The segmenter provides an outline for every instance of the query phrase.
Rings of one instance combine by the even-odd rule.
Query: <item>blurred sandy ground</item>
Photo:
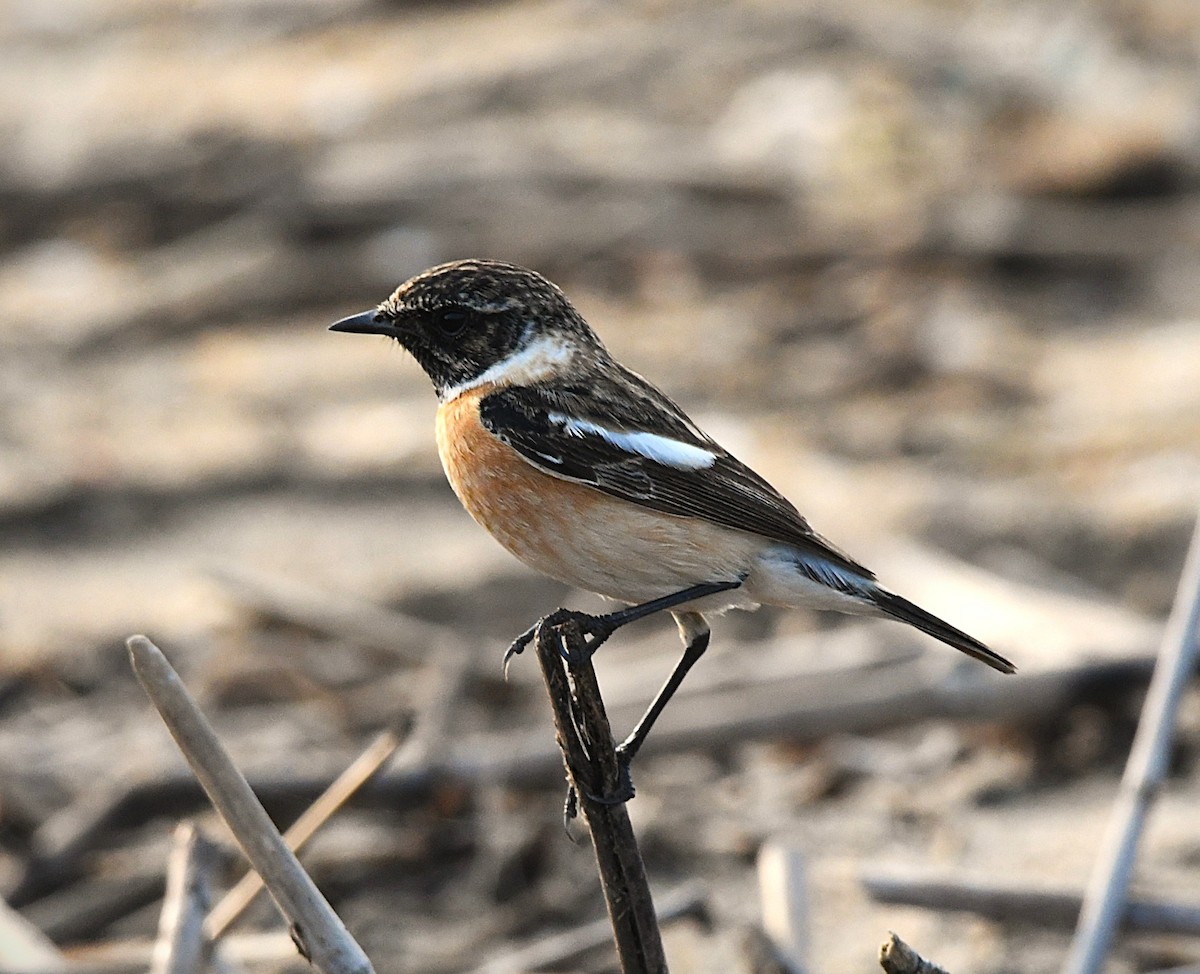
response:
[[[1160,617],[1169,605],[1200,488],[1200,12],[1191,0],[935,3],[644,2],[383,3],[364,0],[7,0],[0,28],[0,654],[10,671],[94,665],[131,630],[183,645],[235,642],[247,619],[208,577],[213,566],[241,566],[452,621],[491,648],[564,596],[517,565],[462,514],[442,480],[432,441],[433,398],[421,373],[393,346],[326,333],[330,320],[372,305],[408,275],[445,258],[489,255],[536,267],[563,286],[618,356],[675,395],[716,437],[778,484],[823,532],[884,573],[894,545],[919,544],[1005,577],[1086,592],[1131,613]],[[729,623],[736,639],[812,630],[820,620],[795,616]],[[926,600],[967,629],[978,629],[934,590]],[[1026,666],[1035,648],[1005,646]]]
[[[677,396],[783,487],[825,532],[864,552],[889,535],[923,535],[984,565],[1017,549],[1148,611],[1163,611],[1200,480],[1200,392],[1197,8],[1188,1],[1092,4],[699,4],[252,2],[28,2],[8,3],[0,71],[0,341],[4,341],[0,470],[4,653],[18,659],[89,646],[135,626],[167,633],[221,621],[197,568],[212,559],[262,564],[370,597],[393,598],[410,586],[520,571],[456,511],[438,480],[423,380],[395,349],[324,334],[327,320],[374,303],[407,275],[443,258],[490,254],[539,267],[563,284],[616,351]]]

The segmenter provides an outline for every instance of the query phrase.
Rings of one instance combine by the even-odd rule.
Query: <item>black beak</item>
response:
[[[394,338],[398,337],[397,331],[393,322],[379,312],[373,310],[344,318],[331,325],[329,330],[338,332],[382,335]]]

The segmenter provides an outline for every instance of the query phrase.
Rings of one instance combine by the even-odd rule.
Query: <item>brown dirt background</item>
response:
[[[65,945],[152,934],[157,908],[152,891],[119,915],[72,926],[82,908],[159,875],[172,822],[206,807],[190,792],[126,809],[78,850],[69,878],[15,897],[60,830],[116,793],[179,774],[179,759],[130,677],[121,641],[144,630],[170,654],[245,767],[279,777],[331,774],[421,694],[395,655],[261,611],[229,570],[393,608],[452,628],[475,652],[475,667],[451,719],[451,737],[503,749],[506,729],[551,734],[532,660],[498,679],[505,641],[559,602],[595,609],[597,601],[531,575],[467,519],[443,482],[432,440],[433,398],[420,371],[389,343],[327,334],[328,322],[376,303],[408,275],[445,258],[492,255],[538,268],[563,286],[617,355],[679,399],[707,429],[791,496],[817,527],[907,593],[1011,655],[1026,678],[1107,658],[1144,661],[1170,605],[1200,492],[1200,11],[1190,0],[939,2],[595,2],[411,3],[362,0],[13,0],[0,28],[0,885],[28,917]],[[869,903],[857,880],[869,864],[1081,887],[1113,794],[1145,682],[1123,671],[1009,718],[914,710],[820,733],[781,726],[646,754],[632,811],[656,888],[699,879],[709,892],[710,924],[682,920],[667,931],[674,971],[748,971],[758,909],[754,857],[765,841],[798,846],[808,861],[812,970],[866,971],[889,928],[956,973],[1057,970],[1068,934]],[[558,825],[561,778],[553,771],[515,781],[438,777],[417,796],[363,799],[313,849],[313,871],[382,971],[460,971],[601,913],[587,844],[570,845]],[[835,699],[866,654],[918,654],[939,682],[958,662],[898,628],[765,612],[718,622],[709,687],[780,664],[790,675],[829,671]],[[1138,867],[1143,889],[1197,898],[1200,698],[1190,695],[1182,715],[1175,775],[1157,807]],[[673,631],[659,621],[606,647],[601,678],[628,711],[651,694],[677,649]],[[1146,971],[1200,958],[1196,940],[1143,935],[1121,939],[1111,971]],[[285,821],[300,808],[282,785],[268,804]],[[421,659],[428,645],[399,631],[396,651]],[[563,969],[610,970],[606,949]]]

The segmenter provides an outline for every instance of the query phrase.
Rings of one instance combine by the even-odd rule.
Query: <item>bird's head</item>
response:
[[[602,344],[559,288],[540,274],[512,264],[496,261],[472,259],[440,264],[406,281],[376,309],[343,319],[331,326],[334,331],[384,335],[398,340],[413,356],[432,381],[440,398],[446,402],[465,390],[487,383],[502,385],[531,382],[562,373],[578,359],[605,355]]]

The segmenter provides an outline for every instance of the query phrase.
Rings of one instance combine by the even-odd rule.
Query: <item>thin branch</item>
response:
[[[214,731],[161,651],[144,636],[133,636],[126,640],[133,668],[207,794],[265,884],[291,926],[294,939],[304,954],[322,974],[374,974],[370,961],[288,848],[250,787],[233,764]]]
[[[205,916],[211,903],[211,879],[217,863],[217,847],[207,839],[193,822],[182,822],[175,831],[167,866],[166,890],[160,915],[159,930],[149,974],[199,974],[205,966],[209,945],[203,929]]]
[[[295,821],[284,834],[284,840],[290,850],[297,853],[346,801],[378,772],[399,746],[406,731],[399,732],[390,729],[381,733],[367,748]],[[212,910],[205,922],[206,933],[213,940],[220,938],[251,904],[263,887],[263,880],[257,872],[249,871],[235,884]]]
[[[1166,777],[1177,709],[1185,687],[1195,670],[1200,640],[1200,522],[1198,518],[1172,610],[1165,628],[1161,646],[1139,724],[1096,865],[1086,891],[1078,925],[1064,970],[1068,974],[1095,974],[1103,964],[1121,916],[1142,828],[1150,805]]]
[[[405,717],[401,727],[383,731],[295,821],[284,834],[284,841],[293,852],[299,852],[317,831],[355,794],[377,776],[403,742],[403,747],[390,766],[394,774],[423,767],[443,738],[453,711],[453,705],[470,670],[471,661],[465,652],[444,647],[439,664],[428,668],[427,685],[421,695],[424,703],[417,717]],[[262,889],[262,880],[255,871],[246,873],[213,909],[206,921],[206,929],[213,940],[220,938],[243,913]]]
[[[886,974],[947,974],[944,968],[925,959],[902,940],[894,933],[890,933],[889,938],[880,948],[879,962]]]
[[[36,925],[0,898],[0,952],[6,968],[14,970],[38,970],[60,974],[67,966],[65,958],[49,937]]]
[[[1133,693],[1148,680],[1153,663],[1140,658],[1087,664],[978,685],[973,670],[962,670],[953,660],[945,665],[935,657],[864,669],[856,666],[813,676],[771,676],[693,697],[686,683],[641,753],[661,754],[783,735],[796,742],[815,742],[837,733],[864,733],[921,719],[944,718],[967,721],[1019,721],[1056,713],[1109,687]],[[531,725],[508,730],[461,734],[441,753],[413,764],[398,757],[363,789],[364,800],[392,808],[426,798],[435,781],[521,785],[542,781],[563,761],[560,750],[541,728]],[[186,769],[167,766],[128,784],[110,814],[127,824],[142,822],[165,802],[184,805],[203,799],[195,779]],[[283,773],[260,771],[253,776],[254,790],[263,797],[314,801],[336,775],[302,767]],[[614,723],[631,722],[641,715],[642,704],[613,710]]]
[[[440,649],[445,642],[461,646],[461,641],[454,630],[368,602],[337,595],[315,586],[239,566],[228,565],[210,569],[211,576],[242,604],[260,612],[315,631],[337,636],[360,646],[383,652],[408,664],[422,664],[427,657],[426,650],[409,649],[409,643],[427,647],[432,644]]]
[[[570,619],[559,625],[541,625],[536,636],[537,653],[550,698],[557,737],[570,783],[581,804],[592,838],[599,873],[622,971],[626,974],[663,974],[667,971],[660,934],[643,864],[624,801],[604,797],[618,795],[622,785],[614,744],[595,673],[577,623]]]
[[[790,974],[802,974],[809,969],[805,959],[808,945],[807,895],[804,856],[800,849],[780,842],[764,843],[759,852],[757,863],[763,930],[775,951],[779,965]]]
[[[999,884],[993,882],[965,879],[958,875],[914,877],[901,874],[872,871],[862,876],[862,883],[871,899],[880,903],[905,905],[952,912],[967,912],[996,921],[1022,923],[1057,929],[1069,929],[1077,922],[1083,897],[1078,891]],[[1200,906],[1139,898],[1126,901],[1121,921],[1125,929],[1157,933],[1200,934]]]
[[[526,946],[491,960],[475,970],[475,974],[519,974],[558,965],[569,964],[584,953],[611,941],[613,935],[611,921],[601,919],[561,933],[546,937]],[[662,896],[658,910],[659,921],[663,923],[697,913],[703,907],[705,896],[703,887],[690,883]]]
[[[65,967],[27,966],[4,974],[145,974],[152,960],[155,943],[146,937],[124,939],[107,939],[103,942],[75,945],[64,949]],[[235,968],[252,968],[282,969],[288,963],[294,964],[297,948],[288,933],[280,928],[267,931],[235,932],[223,939],[219,948],[221,960]]]

